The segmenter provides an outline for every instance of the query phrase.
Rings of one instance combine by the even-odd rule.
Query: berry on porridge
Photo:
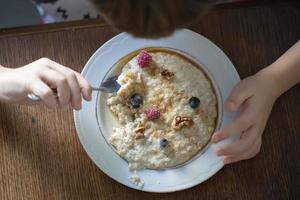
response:
[[[151,107],[145,110],[146,116],[147,114],[148,119],[153,120],[154,120],[160,117],[160,112],[159,108],[152,106],[154,107]]]
[[[145,52],[144,50],[140,52],[137,58],[137,62],[140,67],[143,68],[147,67],[151,63],[152,59],[151,55],[146,51]]]

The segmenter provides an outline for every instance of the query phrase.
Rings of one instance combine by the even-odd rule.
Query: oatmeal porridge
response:
[[[215,129],[218,115],[217,108],[217,98],[210,81],[205,74],[190,61],[186,58],[174,52],[162,51],[148,51],[143,50],[137,55],[132,58],[123,66],[122,71],[117,81],[121,86],[118,92],[109,96],[107,103],[108,107],[117,118],[121,126],[114,129],[109,139],[109,143],[113,146],[118,154],[129,162],[129,169],[133,171],[145,168],[155,169],[162,168],[174,167],[186,162],[199,152],[210,140],[211,135]]]

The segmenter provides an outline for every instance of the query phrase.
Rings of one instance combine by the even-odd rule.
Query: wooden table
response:
[[[279,98],[275,105],[263,136],[263,144],[260,154],[252,159],[227,166],[207,181],[193,188],[179,192],[167,194],[154,194],[137,191],[128,188],[116,182],[104,174],[88,157],[80,143],[76,134],[71,110],[59,111],[48,110],[44,107],[30,107],[4,104],[0,104],[0,199],[74,199],[149,200],[162,199],[166,200],[199,199],[300,199],[300,84]],[[299,4],[283,3],[248,5],[230,7],[221,7],[211,12],[191,28],[202,34],[218,45],[227,54],[234,64],[242,78],[249,76],[271,63],[298,40],[300,39],[300,17]],[[10,30],[0,31],[0,63],[5,66],[16,67],[21,66],[45,56],[57,61],[76,70],[80,71],[92,53],[106,41],[117,34],[112,28],[98,21],[86,21],[61,25],[46,25],[41,27],[21,28]]]

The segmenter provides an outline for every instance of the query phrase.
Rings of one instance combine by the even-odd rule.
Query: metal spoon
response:
[[[100,91],[108,93],[114,93],[118,91],[120,87],[120,86],[117,82],[117,80],[119,75],[115,75],[110,77],[103,82],[101,84],[99,87],[92,87],[92,91]],[[38,96],[32,93],[28,94],[27,97],[33,101],[38,101],[42,99]],[[53,91],[54,93],[58,98],[57,90],[54,87]]]

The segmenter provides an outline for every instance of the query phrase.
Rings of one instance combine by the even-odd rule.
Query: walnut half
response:
[[[136,140],[141,139],[145,137],[144,134],[145,130],[144,126],[138,126],[135,130],[134,128],[135,135],[136,133],[135,138]]]
[[[191,117],[185,116],[176,116],[173,121],[172,124],[172,128],[176,130],[178,130],[182,128],[184,126],[191,126],[193,123],[193,119]]]

